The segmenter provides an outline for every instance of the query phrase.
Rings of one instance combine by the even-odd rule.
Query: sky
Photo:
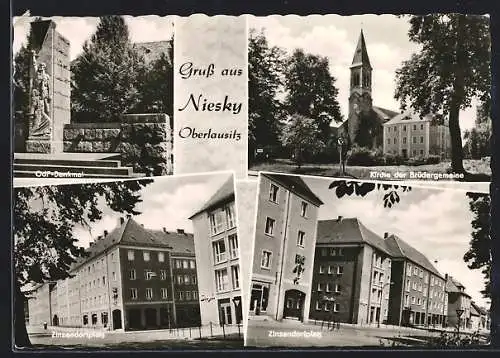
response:
[[[303,17],[292,15],[282,16],[274,15],[266,17],[259,17],[249,16],[249,28],[253,28],[259,31],[263,29],[270,46],[279,46],[291,54],[296,48],[300,48],[309,53],[322,56],[326,56],[329,60],[331,73],[337,80],[336,85],[339,90],[338,99],[344,119],[347,119],[350,75],[349,66],[351,65],[361,28],[363,31],[370,61],[373,68],[372,77],[372,89],[373,105],[400,112],[399,103],[394,99],[395,83],[395,70],[401,66],[402,62],[410,58],[411,54],[419,50],[418,45],[410,42],[407,36],[409,25],[407,19],[399,18],[394,15],[360,15],[350,16],[328,15],[314,15]],[[473,107],[460,113],[462,132],[473,127],[475,118],[475,101]]]
[[[149,229],[161,230],[165,227],[169,231],[175,231],[182,228],[188,233],[193,233],[192,223],[188,218],[204,205],[210,198],[232,175],[227,173],[201,174],[200,175],[156,177],[153,183],[149,184],[141,190],[141,197],[143,201],[136,206],[136,210],[142,213],[132,218]],[[74,234],[78,241],[78,246],[88,247],[90,242],[106,230],[110,232],[119,225],[120,217],[126,215],[114,212],[101,203],[100,207],[103,211],[103,216],[101,220],[91,224],[90,230],[79,226],[74,229]]]
[[[318,220],[334,219],[341,215],[345,218],[356,217],[368,228],[383,238],[385,232],[393,233],[424,254],[443,276],[447,273],[461,282],[477,304],[487,306],[485,301],[480,292],[484,287],[484,279],[480,270],[470,270],[462,259],[469,246],[472,231],[471,222],[473,215],[469,208],[469,201],[463,190],[445,189],[433,189],[413,187],[411,192],[400,193],[400,202],[391,208],[384,208],[383,203],[384,190],[374,190],[364,197],[348,196],[338,199],[333,189],[327,188],[333,180],[329,179],[308,177],[304,179],[311,189],[325,204],[320,207]]]
[[[130,38],[133,43],[140,42],[162,41],[170,39],[174,31],[173,18],[168,16],[162,17],[154,15],[137,17],[129,16],[124,16],[129,29]],[[50,17],[56,24],[56,30],[64,36],[70,43],[70,59],[73,60],[81,53],[84,42],[90,39],[97,27],[98,22],[98,18],[94,17]],[[14,27],[13,50],[14,54],[18,52],[22,44],[26,42],[27,36],[29,32],[30,22],[35,19],[32,17],[14,17],[13,21]]]

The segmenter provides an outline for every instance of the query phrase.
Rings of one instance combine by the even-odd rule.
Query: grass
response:
[[[362,179],[370,179],[393,180],[410,179],[409,172],[445,173],[450,170],[450,161],[445,161],[438,164],[414,166],[403,165],[397,166],[346,166],[346,175],[341,175],[340,168],[338,163],[321,164],[311,163],[307,163],[299,167],[289,159],[277,159],[273,161],[260,163],[253,165],[249,170],[256,171],[265,171],[286,173],[336,177],[344,177]],[[489,161],[466,159],[464,162],[464,168],[469,173],[462,181],[490,181],[491,177],[491,170],[489,165]],[[389,175],[382,178],[375,178],[370,174],[375,172],[380,173],[386,173]],[[396,172],[401,173],[403,177],[397,178],[393,176]],[[431,179],[420,179],[423,180],[433,180]]]

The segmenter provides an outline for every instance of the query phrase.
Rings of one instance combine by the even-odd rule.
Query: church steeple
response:
[[[351,74],[351,78],[350,91],[352,95],[355,92],[360,95],[367,94],[371,96],[371,85],[372,69],[369,58],[366,46],[364,35],[362,30],[361,30],[351,66],[350,65]]]

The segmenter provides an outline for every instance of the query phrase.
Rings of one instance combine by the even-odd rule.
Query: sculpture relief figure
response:
[[[30,76],[31,77],[30,86],[30,114],[29,137],[50,137],[51,133],[51,128],[50,105],[51,100],[50,95],[50,77],[46,72],[46,66],[43,62],[38,63],[36,59],[36,55],[34,51],[32,51],[32,56]]]

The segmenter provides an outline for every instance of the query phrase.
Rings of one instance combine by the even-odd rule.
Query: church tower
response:
[[[350,67],[350,92],[349,101],[348,128],[349,136],[351,143],[355,143],[361,117],[365,117],[368,118],[372,112],[372,96],[371,92],[372,80],[372,68],[369,59],[364,36],[363,31],[361,30],[351,66]]]

